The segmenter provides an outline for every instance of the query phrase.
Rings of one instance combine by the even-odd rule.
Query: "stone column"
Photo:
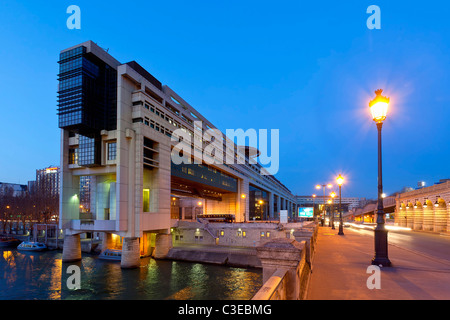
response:
[[[450,205],[447,205],[447,227],[446,232],[450,232]]]
[[[169,251],[173,246],[172,241],[172,235],[170,234],[158,234],[156,235],[155,244],[155,249],[153,255],[155,259],[164,259],[168,255]]]
[[[409,203],[405,210],[406,216],[407,216],[406,223],[406,227],[413,229],[414,225],[414,207],[410,204]]]
[[[293,233],[293,237],[294,235],[296,241],[300,243],[301,241],[305,241],[306,248],[305,246],[306,253],[305,256],[306,260],[309,264],[311,267],[311,262],[313,254],[314,248],[314,238],[313,240],[314,232],[314,228],[301,228],[303,229],[295,230]]]
[[[302,298],[301,281],[301,275],[306,263],[305,258],[306,251],[305,248],[305,242],[300,243],[293,239],[281,238],[276,238],[257,248],[257,255],[261,262],[263,269],[263,284],[278,270],[286,270],[286,300],[298,300]]]
[[[413,229],[416,230],[422,230],[423,218],[424,208],[421,206],[423,205],[418,205],[417,208],[414,209],[414,216]]]
[[[74,235],[65,235],[64,240],[62,259],[62,262],[69,262],[78,261],[82,259],[81,252],[81,246],[80,237],[79,233]]]
[[[434,210],[435,208],[433,203],[429,202],[427,206],[428,207],[424,209],[423,216],[423,221],[422,230],[427,231],[433,231],[434,227]]]
[[[436,232],[445,232],[447,229],[447,209],[445,203],[441,202],[439,202],[439,206],[435,207],[434,220],[433,231]]]
[[[136,268],[140,266],[140,253],[139,238],[137,237],[129,237],[123,239],[121,265],[122,268]]]

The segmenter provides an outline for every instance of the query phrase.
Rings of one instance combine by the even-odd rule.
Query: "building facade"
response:
[[[170,230],[174,220],[193,215],[183,203],[198,213],[207,215],[230,214],[239,222],[276,217],[280,210],[288,210],[291,216],[296,210],[295,196],[273,176],[262,174],[264,169],[257,163],[251,163],[249,157],[238,148],[226,149],[229,157],[243,160],[238,164],[207,164],[202,157],[199,162],[195,152],[200,144],[201,149],[211,145],[221,147],[227,142],[227,138],[205,141],[199,133],[215,127],[197,111],[171,89],[159,81],[134,61],[122,64],[93,42],[89,41],[62,51],[60,57],[58,104],[59,126],[61,130],[61,149],[60,228],[65,231],[66,239],[64,243],[63,260],[68,261],[81,259],[79,234],[89,232],[105,232],[104,248],[113,247],[118,236],[122,245],[122,267],[134,267],[138,265],[140,256],[152,253],[155,257],[162,256],[170,249],[172,241]],[[173,147],[183,142],[192,151],[194,163],[175,164],[171,158]],[[186,139],[173,139],[174,130],[184,132]],[[195,199],[194,204],[184,198]]]
[[[29,190],[32,191],[47,194],[51,196],[59,196],[60,186],[60,167],[56,166],[49,166],[49,167],[41,169],[36,170],[36,178],[35,183],[31,183],[33,190]]]
[[[22,196],[26,194],[28,189],[26,185],[11,183],[0,182],[0,196],[9,195],[15,197]]]

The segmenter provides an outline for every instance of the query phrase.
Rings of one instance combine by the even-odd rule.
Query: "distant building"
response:
[[[0,195],[6,195],[10,192],[13,197],[25,195],[27,191],[27,185],[18,184],[12,183],[8,183],[0,182]]]
[[[56,166],[51,166],[46,168],[36,170],[36,174],[35,189],[36,192],[49,194],[55,196],[59,196],[60,180],[60,168]]]
[[[33,181],[28,181],[28,185],[27,189],[29,194],[34,194],[36,191],[36,182],[35,180]]]
[[[324,200],[324,196],[317,195],[315,198],[311,195],[307,196],[296,196],[297,204],[302,207],[312,206],[325,203],[329,200],[331,200],[331,196],[325,196],[325,202]],[[359,207],[365,204],[367,198],[349,197],[342,197],[341,204],[348,205],[348,209],[351,210],[355,208]],[[333,199],[335,204],[339,203],[339,195]]]

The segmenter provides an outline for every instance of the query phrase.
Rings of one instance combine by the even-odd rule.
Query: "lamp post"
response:
[[[383,192],[382,177],[382,158],[381,137],[381,133],[383,122],[386,118],[387,111],[389,102],[389,98],[382,96],[382,89],[375,90],[376,97],[369,102],[369,107],[374,121],[375,121],[378,131],[378,198],[376,227],[374,230],[374,239],[375,255],[372,261],[372,265],[379,265],[387,267],[391,265],[391,263],[388,257],[388,236],[386,228],[385,228],[383,200],[382,196]]]
[[[343,178],[340,173],[336,180],[339,187],[339,230],[338,235],[344,235],[343,228],[343,221],[341,205],[341,187],[344,181],[344,178]]]
[[[324,211],[326,206],[325,199],[325,189],[326,187],[330,188],[333,186],[330,184],[318,184],[317,186],[316,184],[316,189],[320,189],[322,186],[323,190],[323,211]],[[324,215],[324,220],[325,218],[325,213]]]
[[[315,201],[316,195],[314,194],[312,195],[313,199],[313,216],[316,222],[317,222],[317,217],[315,215]]]
[[[334,199],[336,196],[336,194],[333,190],[330,195],[332,199],[331,202],[331,216],[332,214],[331,219],[332,228],[333,230],[335,229],[334,218],[335,214],[334,211]]]

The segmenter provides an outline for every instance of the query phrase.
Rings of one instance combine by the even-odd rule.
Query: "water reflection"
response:
[[[61,251],[31,252],[19,252],[14,249],[2,251],[0,257],[0,299],[67,299],[71,300],[86,299],[147,299],[158,300],[167,299],[186,300],[203,299],[207,300],[244,299],[249,299],[255,294],[262,284],[262,271],[257,269],[232,268],[214,265],[161,260],[156,260],[149,258],[141,259],[141,268],[121,270],[119,262],[99,260],[97,256],[84,254],[82,261],[71,263],[62,263],[62,255]],[[81,272],[81,290],[68,290],[67,281],[72,273],[67,274],[67,268],[72,264],[78,265]]]

